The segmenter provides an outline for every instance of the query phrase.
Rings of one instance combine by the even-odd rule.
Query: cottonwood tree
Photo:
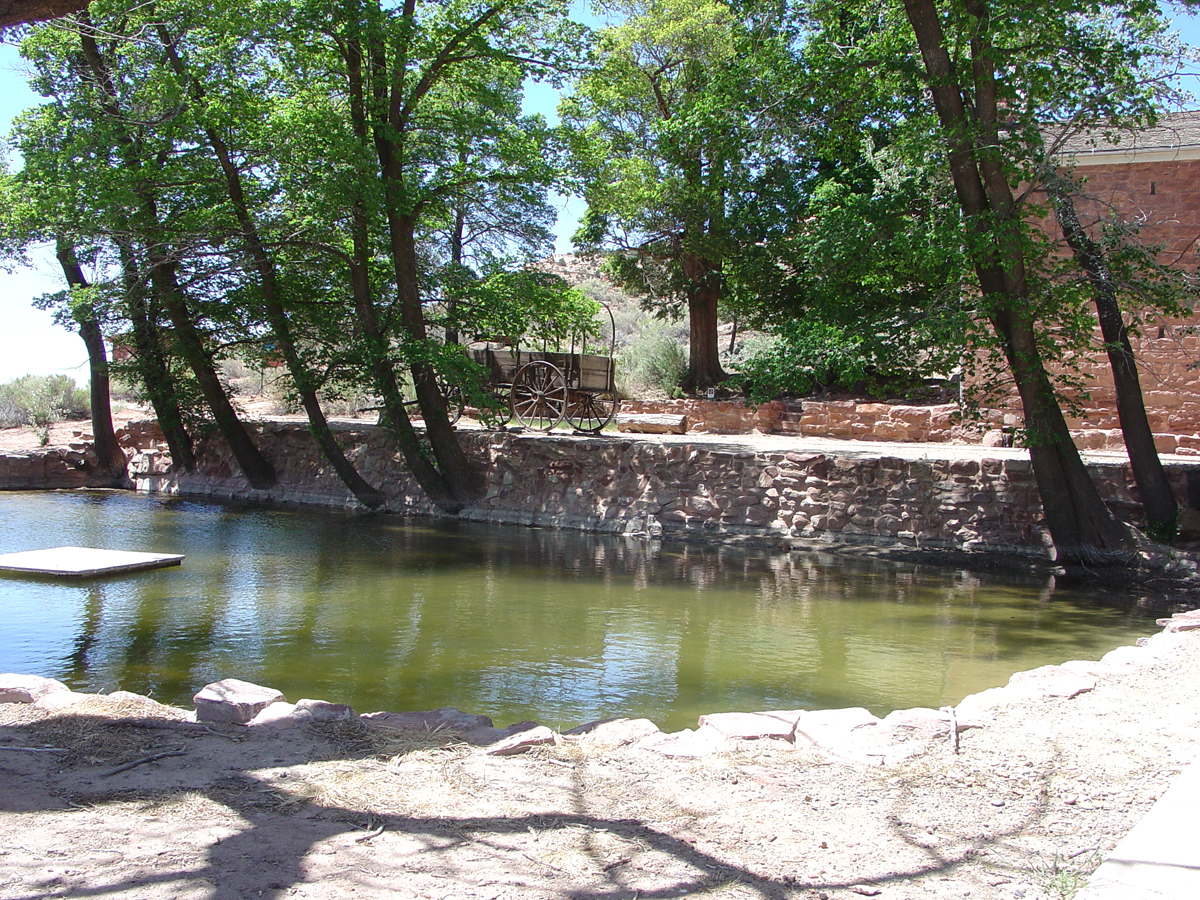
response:
[[[39,307],[53,311],[56,323],[78,332],[88,353],[89,371],[89,409],[98,464],[97,474],[102,481],[112,485],[127,484],[126,458],[116,438],[112,417],[108,359],[101,327],[106,316],[103,300],[88,281],[74,246],[60,233],[55,236],[55,253],[68,289],[42,297],[36,303]],[[0,258],[6,257],[15,262],[26,262],[24,250],[30,245],[44,242],[52,236],[45,230],[31,225],[29,203],[21,198],[17,182],[0,168],[0,203],[4,207],[0,217]]]
[[[1158,454],[1144,404],[1137,363],[1130,339],[1131,329],[1121,305],[1123,298],[1135,306],[1129,317],[1135,328],[1146,316],[1161,313],[1183,316],[1187,311],[1181,303],[1188,299],[1195,300],[1196,286],[1191,275],[1163,266],[1127,224],[1113,220],[1091,231],[1081,223],[1075,206],[1083,189],[1068,178],[1047,178],[1047,190],[1053,201],[1054,214],[1079,273],[1074,280],[1091,293],[1113,379],[1119,423],[1151,535],[1167,542],[1177,533],[1178,503]]]
[[[279,215],[278,207],[288,205],[272,176],[277,167],[261,141],[262,123],[273,124],[273,104],[284,100],[273,87],[278,75],[272,54],[263,54],[261,19],[253,15],[256,6],[206,4],[202,10],[177,6],[175,17],[148,23],[159,43],[175,88],[195,125],[197,144],[207,149],[220,174],[217,182],[223,193],[223,212],[232,222],[247,284],[254,290],[241,292],[242,299],[259,307],[307,416],[312,433],[322,452],[346,487],[369,509],[383,505],[386,496],[358,473],[338,443],[320,405],[317,392],[325,377],[304,351],[302,327],[298,328],[289,289],[305,284],[303,279],[289,279],[286,243],[276,234],[281,220],[290,225],[290,217]]]
[[[1052,278],[1054,247],[1037,225],[1050,210],[1038,204],[1038,189],[1058,166],[1051,134],[1150,118],[1164,87],[1172,54],[1161,40],[1166,24],[1154,4],[1037,2],[1017,5],[976,0],[903,0],[898,5],[815,7],[828,57],[849,77],[907,100],[907,106],[893,102],[898,139],[918,158],[932,159],[949,175],[963,222],[964,248],[973,278],[962,297],[1004,361],[1019,393],[1025,420],[1025,436],[1048,527],[1059,561],[1079,563],[1127,562],[1135,552],[1131,535],[1103,504],[1072,441],[1046,364],[1087,343],[1093,321],[1077,290],[1058,290]]]
[[[53,100],[18,124],[18,140],[26,157],[45,154],[58,160],[58,169],[71,172],[73,184],[88,184],[74,199],[86,197],[95,214],[91,218],[75,214],[72,221],[91,227],[90,236],[110,238],[121,250],[123,267],[140,256],[145,265],[145,279],[156,303],[170,321],[172,348],[186,362],[213,417],[249,482],[256,488],[268,488],[276,482],[274,468],[255,445],[228,396],[214,362],[213,325],[228,316],[218,299],[199,297],[202,279],[190,279],[187,257],[200,241],[190,223],[211,205],[212,197],[201,190],[179,190],[181,186],[210,181],[196,173],[192,156],[179,150],[190,136],[176,98],[161,93],[162,60],[146,42],[130,40],[119,28],[103,32],[103,46],[90,17],[84,12],[68,27],[45,27],[34,31],[21,48],[36,68],[34,87]],[[27,165],[28,178],[48,181],[45,167]],[[184,466],[191,460],[188,443],[177,435]],[[178,423],[168,405],[164,428],[173,430]],[[153,352],[146,365],[156,364]]]
[[[602,6],[623,21],[599,33],[594,68],[578,80],[559,110],[570,134],[574,164],[588,208],[575,243],[584,250],[610,250],[610,268],[624,286],[649,297],[652,306],[685,309],[689,324],[689,363],[682,387],[691,390],[715,386],[725,379],[717,342],[718,311],[725,288],[727,260],[736,250],[729,220],[729,207],[744,175],[756,110],[747,87],[770,69],[778,54],[769,28],[758,29],[720,0],[614,0]]]
[[[566,3],[519,0],[500,2],[403,3],[390,8],[372,0],[302,7],[300,18],[326,41],[319,46],[293,48],[301,69],[347,99],[330,125],[341,144],[343,164],[330,161],[334,179],[327,185],[349,203],[349,254],[355,309],[366,368],[371,371],[408,466],[432,499],[448,510],[473,501],[482,489],[482,476],[470,465],[449,423],[438,379],[440,361],[450,352],[436,343],[423,304],[435,298],[421,240],[458,200],[484,185],[534,185],[551,183],[556,172],[545,151],[544,124],[518,117],[507,86],[533,72],[551,75],[571,69],[578,54],[579,28],[568,21]],[[407,365],[424,422],[429,452],[413,430],[403,405],[395,365]]]

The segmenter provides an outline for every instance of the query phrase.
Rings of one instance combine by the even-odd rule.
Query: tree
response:
[[[78,36],[79,44],[94,93],[93,100],[107,119],[108,135],[113,139],[113,148],[132,183],[133,206],[129,220],[146,250],[151,285],[170,318],[180,352],[194,374],[215,421],[249,483],[257,489],[269,489],[277,482],[274,467],[257,448],[229,399],[214,366],[212,352],[208,349],[179,278],[179,260],[174,256],[173,243],[160,212],[160,182],[155,182],[166,162],[165,149],[152,156],[146,154],[146,142],[130,127],[141,120],[134,113],[123,108],[119,82],[114,79],[109,59],[100,47],[92,21],[86,12],[80,15]],[[125,41],[120,46],[128,47],[131,42]]]
[[[838,147],[837,122],[828,122],[825,135],[811,133],[801,161],[808,165],[785,180],[770,169],[755,183],[780,182],[778,189],[754,191],[734,212],[735,221],[748,218],[757,240],[733,261],[731,279],[742,320],[777,337],[775,341],[739,360],[740,374],[751,397],[758,400],[830,387],[885,394],[918,390],[927,376],[946,376],[961,364],[972,328],[969,313],[961,301],[966,273],[961,215],[947,195],[948,180],[929,168],[916,166],[890,145],[886,128],[860,130],[858,146]]]
[[[87,281],[73,247],[60,239],[56,248],[56,254],[69,288],[67,304],[88,352],[89,364],[89,401],[93,439],[101,476],[114,485],[124,485],[128,483],[126,468],[128,462],[117,441],[112,420],[108,361],[98,313]]]
[[[1052,198],[1056,218],[1078,268],[1091,292],[1114,382],[1119,423],[1151,535],[1167,542],[1177,533],[1178,504],[1158,454],[1144,404],[1137,365],[1120,299],[1122,294],[1131,294],[1140,307],[1132,318],[1135,324],[1140,316],[1157,309],[1183,316],[1180,300],[1190,287],[1180,273],[1161,266],[1149,249],[1141,245],[1127,228],[1114,221],[1096,237],[1080,223],[1075,202],[1081,187],[1064,178],[1047,178],[1047,190]]]
[[[337,8],[327,29],[341,59],[336,71],[348,99],[355,170],[349,172],[354,208],[355,301],[367,356],[408,464],[430,497],[449,510],[477,499],[484,480],[467,459],[451,428],[438,378],[438,361],[446,351],[435,346],[424,311],[429,281],[421,263],[420,236],[431,221],[445,220],[444,210],[478,184],[547,184],[554,178],[553,167],[544,159],[544,124],[516,118],[508,94],[494,89],[533,70],[553,73],[571,66],[577,29],[567,21],[565,3],[516,0],[438,4],[407,0],[395,9],[385,9],[375,0],[350,0]],[[382,218],[396,312],[394,342],[391,316],[382,308],[371,275],[372,250],[369,228],[373,211]],[[400,400],[391,360],[397,352],[409,367],[433,458],[431,462],[418,444]],[[489,165],[462,167],[459,160],[475,156],[470,147],[486,147]],[[365,149],[373,152],[371,173]]]
[[[269,219],[254,202],[244,170],[252,170],[257,177],[260,203],[269,207],[273,192],[261,190],[266,165],[244,144],[236,149],[231,145],[240,138],[242,129],[249,130],[262,101],[270,95],[270,66],[265,79],[257,71],[255,46],[241,42],[242,57],[231,65],[213,68],[235,75],[231,81],[218,82],[212,72],[201,72],[188,65],[182,45],[188,34],[184,25],[178,38],[166,23],[159,21],[154,26],[170,69],[178,80],[177,88],[186,100],[205,143],[218,164],[227,205],[236,225],[248,276],[253,279],[267,322],[294,384],[321,452],[353,495],[369,509],[379,508],[386,500],[383,493],[366,482],[350,463],[334,436],[318,400],[317,391],[321,381],[302,354],[287,307],[286,285],[278,270],[278,255],[265,239],[260,220]],[[224,20],[248,35],[254,31],[236,16]],[[224,49],[227,59],[235,52],[226,39]],[[221,91],[215,103],[209,95]]]
[[[194,286],[184,260],[196,237],[179,229],[195,210],[208,207],[209,199],[172,188],[197,181],[187,154],[176,153],[179,118],[168,99],[152,91],[137,92],[139,82],[152,67],[145,45],[122,38],[119,28],[107,37],[107,50],[98,41],[85,13],[73,29],[45,28],[34,30],[21,47],[36,69],[34,87],[54,101],[26,113],[16,124],[16,138],[26,163],[19,177],[33,215],[77,247],[86,245],[99,254],[101,245],[116,247],[138,354],[138,368],[146,371],[147,392],[159,414],[176,464],[188,468],[193,462],[190,439],[185,432],[176,384],[164,357],[167,351],[156,321],[159,309],[170,321],[171,350],[185,360],[215,420],[252,485],[265,489],[274,483],[274,470],[254,445],[227,396],[208,345],[214,332],[194,310],[186,287]]]
[[[1044,0],[1016,7],[987,0],[904,0],[903,9],[921,57],[919,91],[928,91],[937,119],[936,133],[966,222],[967,245],[979,292],[979,313],[987,319],[1013,376],[1024,410],[1026,438],[1048,528],[1060,561],[1105,564],[1129,559],[1134,548],[1128,533],[1103,504],[1073,443],[1043,362],[1056,337],[1080,310],[1053,291],[1043,276],[1048,251],[1037,242],[1028,186],[1040,183],[1056,164],[1044,140],[1045,129],[1057,121],[1074,129],[1149,115],[1156,90],[1154,41],[1165,27],[1156,5]]]
[[[600,33],[595,67],[575,83],[573,93],[561,105],[562,120],[572,129],[571,144],[588,209],[575,243],[585,250],[611,249],[610,264],[619,281],[661,305],[684,307],[689,321],[689,363],[683,386],[689,390],[715,386],[725,379],[717,344],[718,309],[724,286],[724,267],[731,251],[727,205],[744,155],[743,132],[750,113],[728,89],[745,73],[737,55],[749,46],[730,7],[716,0],[616,0],[605,7],[625,17],[623,22]]]
[[[553,77],[573,65],[581,30],[566,19],[566,3],[537,0],[404,4],[395,9],[373,2],[253,5],[172,0],[154,5],[98,7],[103,29],[81,16],[76,34],[41,32],[31,45],[43,90],[62,106],[26,128],[26,148],[69,170],[73,203],[58,204],[85,235],[118,259],[125,308],[140,346],[152,347],[156,309],[170,320],[170,349],[186,361],[245,473],[257,487],[275,477],[250,441],[239,441],[236,417],[212,364],[228,347],[261,348],[268,337],[285,359],[318,440],[348,484],[355,481],[319,411],[317,388],[369,372],[406,462],[430,498],[453,510],[476,498],[483,483],[450,429],[438,376],[469,369],[460,351],[445,348],[430,330],[425,304],[440,297],[435,271],[447,256],[427,243],[450,221],[463,259],[471,210],[476,224],[534,243],[544,234],[544,189],[558,177],[545,121],[519,115],[518,86],[534,70]],[[397,368],[408,366],[427,430],[421,436],[409,420]],[[55,182],[49,165],[29,168],[48,192]],[[351,487],[362,498],[378,500],[365,483]]]
[[[56,236],[56,255],[68,286],[66,293],[45,297],[38,303],[45,308],[56,307],[56,321],[63,326],[76,328],[87,349],[89,362],[89,405],[99,478],[108,484],[123,485],[129,481],[126,471],[127,460],[117,441],[112,420],[108,361],[101,328],[103,315],[102,304],[85,276],[73,246],[60,234]],[[19,198],[16,183],[0,166],[0,197],[4,211],[0,223],[0,247],[7,255],[19,258],[27,244],[51,237],[48,231],[31,222],[31,204]]]
[[[94,154],[80,153],[74,141],[81,132],[66,125],[72,117],[56,104],[30,113],[19,121],[16,133],[23,149],[23,171],[9,179],[9,193],[4,203],[6,241],[16,248],[51,239],[67,250],[64,272],[70,285],[82,290],[49,295],[38,304],[51,309],[66,323],[76,321],[85,333],[79,314],[96,324],[86,326],[90,362],[105,374],[110,366],[97,352],[104,350],[99,329],[120,323],[122,308],[129,319],[135,352],[133,363],[165,435],[174,465],[188,471],[195,465],[192,448],[164,340],[129,237],[113,237],[113,244],[119,248],[123,287],[115,290],[104,278],[89,286],[78,265],[78,256],[86,256],[96,272],[103,273],[107,265],[103,236],[108,216],[95,202],[107,194],[81,176],[87,160],[96,163]],[[94,399],[101,407],[109,402],[97,393]]]

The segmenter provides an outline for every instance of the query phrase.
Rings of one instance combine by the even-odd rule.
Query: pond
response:
[[[204,683],[231,676],[278,688],[292,701],[305,697],[351,703],[359,712],[453,706],[490,715],[501,725],[528,718],[560,729],[610,715],[646,716],[668,730],[691,727],[702,712],[864,706],[879,716],[899,707],[952,705],[969,693],[1004,684],[1012,672],[1075,658],[1091,659],[1153,631],[1156,598],[1095,586],[1061,586],[1048,576],[969,571],[802,552],[775,552],[400,517],[226,505],[108,492],[0,494],[0,553],[65,545],[187,554],[182,567],[80,582],[31,577],[0,578],[0,671],[45,675],[86,691],[130,690],[183,706]]]

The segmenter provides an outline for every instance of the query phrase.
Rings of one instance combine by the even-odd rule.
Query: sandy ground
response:
[[[586,738],[569,738],[515,757],[489,757],[475,748],[354,721],[284,727],[208,726],[186,721],[186,713],[127,695],[97,698],[59,710],[0,703],[0,897],[5,898],[446,898],[660,898],[699,894],[725,898],[974,898],[978,900],[1066,899],[1200,749],[1200,702],[1195,689],[1200,633],[1159,636],[1126,659],[1090,666],[1096,687],[1071,699],[1031,696],[1003,703],[960,734],[956,753],[949,736],[912,736],[909,759],[891,764],[851,762],[839,754],[775,740],[747,741],[702,758],[669,758],[636,745],[607,749]],[[112,768],[164,752],[173,754],[110,775]]]
[[[50,427],[48,447],[64,447],[75,441],[91,440],[91,420],[69,420],[56,423]],[[29,451],[39,449],[39,440],[34,428],[20,426],[0,429],[0,451]],[[136,406],[122,406],[113,409],[114,426],[118,429],[129,421],[144,419],[152,415],[146,410]]]

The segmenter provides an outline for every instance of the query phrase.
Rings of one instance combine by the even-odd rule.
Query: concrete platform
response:
[[[41,550],[20,552],[0,555],[0,572],[53,575],[69,577],[87,577],[153,569],[180,565],[185,556],[180,555],[108,550],[66,546]]]
[[[1195,900],[1200,897],[1200,760],[1191,763],[1177,776],[1151,810],[1118,844],[1092,876],[1075,900]]]

